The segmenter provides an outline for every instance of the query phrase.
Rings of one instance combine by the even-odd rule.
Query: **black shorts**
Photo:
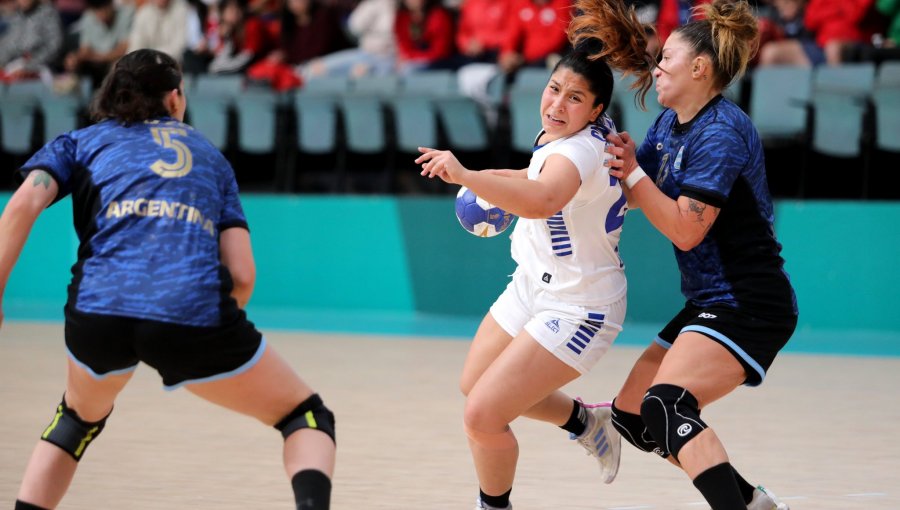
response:
[[[759,314],[748,313],[725,305],[712,305],[704,308],[695,306],[689,303],[665,326],[656,339],[657,343],[668,349],[682,332],[694,331],[709,337],[727,348],[744,367],[747,375],[744,384],[754,386],[761,384],[776,355],[788,341],[796,328],[797,315],[766,316]]]
[[[79,312],[66,305],[65,312],[65,339],[69,354],[73,361],[99,379],[111,375],[132,372],[141,360],[156,369],[162,377],[166,389],[171,390],[185,384],[211,381],[236,375],[252,367],[260,358],[265,348],[264,339],[242,311],[231,324],[215,327],[196,327],[135,318]]]

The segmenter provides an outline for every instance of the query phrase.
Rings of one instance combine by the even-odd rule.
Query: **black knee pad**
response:
[[[290,435],[298,430],[305,428],[320,430],[328,435],[336,442],[335,427],[335,421],[333,413],[326,407],[318,394],[313,394],[299,405],[283,419],[273,427],[280,431],[285,439]]]
[[[105,426],[109,414],[101,420],[93,423],[82,420],[75,411],[67,407],[64,396],[57,408],[57,412],[49,426],[43,432],[41,439],[57,446],[73,457],[76,461],[80,460],[89,444],[98,436]]]
[[[669,453],[663,451],[653,439],[642,419],[640,415],[626,412],[616,407],[614,400],[611,407],[612,413],[612,423],[624,439],[642,451],[655,453],[664,458],[668,457]]]
[[[650,388],[644,397],[641,407],[641,417],[654,440],[664,451],[672,455],[677,459],[680,449],[695,436],[708,427],[700,418],[698,403],[695,397],[683,387],[667,384],[659,384]]]

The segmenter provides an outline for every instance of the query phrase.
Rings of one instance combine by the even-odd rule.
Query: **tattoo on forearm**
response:
[[[42,184],[44,185],[45,189],[49,189],[51,184],[52,179],[50,175],[45,171],[41,170],[37,170],[33,172],[34,177],[33,182],[33,186],[36,187]]]

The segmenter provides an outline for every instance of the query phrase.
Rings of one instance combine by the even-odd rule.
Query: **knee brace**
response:
[[[708,427],[700,418],[698,403],[695,397],[685,389],[678,386],[666,384],[658,384],[650,388],[646,394],[641,406],[641,416],[650,434],[663,451],[672,455],[677,459],[678,454],[682,447],[698,434]]]
[[[52,421],[42,434],[41,439],[57,446],[73,457],[76,461],[80,460],[87,447],[102,431],[109,415],[97,422],[86,422],[79,417],[76,412],[67,407],[64,396]]]
[[[612,423],[624,439],[642,451],[654,453],[664,458],[668,457],[669,453],[664,451],[653,439],[649,432],[640,415],[626,412],[616,407],[614,400],[611,407],[612,413]]]
[[[313,394],[301,403],[285,417],[273,427],[281,432],[284,439],[298,430],[305,428],[320,430],[329,436],[336,443],[335,422],[334,415],[324,404],[318,394]]]

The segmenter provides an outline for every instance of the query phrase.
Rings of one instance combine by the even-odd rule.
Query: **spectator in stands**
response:
[[[459,65],[477,62],[496,62],[505,39],[506,27],[512,11],[513,0],[466,0],[461,4],[459,22],[456,35],[456,47],[460,58]]]
[[[471,97],[480,103],[489,123],[493,124],[496,119],[494,100],[488,91],[489,85],[493,80],[511,81],[517,70],[523,66],[550,67],[555,66],[554,58],[564,52],[568,45],[565,31],[571,18],[571,3],[567,0],[512,0],[509,17],[497,60],[490,64],[475,63],[461,67],[458,74],[460,92]]]
[[[64,31],[68,30],[76,22],[82,17],[88,6],[86,0],[53,0],[52,3],[60,18]]]
[[[66,71],[91,78],[94,88],[98,87],[114,62],[126,53],[135,9],[128,4],[116,6],[112,0],[88,0],[87,9],[80,21],[79,40],[78,48],[65,56],[64,65]]]
[[[889,20],[889,25],[885,34],[884,43],[884,47],[896,47],[900,46],[900,0],[876,0],[876,9]]]
[[[187,45],[187,36],[188,20],[192,12],[190,7],[186,0],[146,0],[136,11],[129,39],[129,51],[140,49],[155,49],[163,52],[171,56],[180,62]]]
[[[302,83],[300,65],[320,56],[345,48],[348,44],[342,30],[339,12],[328,6],[312,0],[286,0],[282,10],[280,47],[271,53],[263,60],[250,67],[247,74],[251,79],[268,82],[276,91],[283,91],[299,87]]]
[[[699,19],[703,15],[693,10],[697,6],[710,3],[712,0],[660,0],[657,22],[658,43],[660,47],[664,44],[669,35],[678,27],[686,24],[695,19]]]
[[[764,16],[760,18],[761,43],[758,64],[760,66],[780,65],[811,66],[825,63],[825,52],[816,42],[813,34],[807,30],[804,24],[804,11],[806,7],[806,0],[771,0],[774,11],[771,16]]]
[[[810,0],[803,15],[803,24],[815,40],[815,46],[803,37],[784,40],[766,44],[765,53],[760,54],[760,65],[778,64],[811,66],[826,63],[836,66],[842,62],[844,49],[859,44],[868,44],[876,31],[877,27],[871,15],[874,8],[874,0]]]
[[[565,31],[571,18],[571,2],[567,0],[515,0],[512,11],[512,17],[502,46],[498,64],[503,72],[507,74],[513,73],[522,66],[539,67],[551,67],[556,64],[547,60],[562,54],[568,45]]]
[[[348,33],[356,40],[357,46],[329,54],[313,60],[303,68],[303,76],[307,78],[323,76],[351,76],[355,78],[368,75],[384,75],[392,72],[396,58],[396,43],[393,29],[397,6],[397,0],[362,0],[349,16],[346,26]]]
[[[9,19],[8,28],[0,40],[0,79],[7,82],[36,77],[56,59],[62,45],[63,33],[59,15],[50,4],[37,0],[16,0],[16,11]]]
[[[441,65],[441,63],[452,56],[454,33],[453,21],[448,11],[441,6],[439,0],[401,0],[396,15],[394,26],[397,48],[397,70],[402,74]]]
[[[201,42],[186,52],[183,67],[184,73],[199,73],[230,74],[244,72],[260,53],[266,34],[261,22],[255,17],[248,18],[246,0],[223,0],[209,7]],[[272,43],[273,48],[277,45]]]

